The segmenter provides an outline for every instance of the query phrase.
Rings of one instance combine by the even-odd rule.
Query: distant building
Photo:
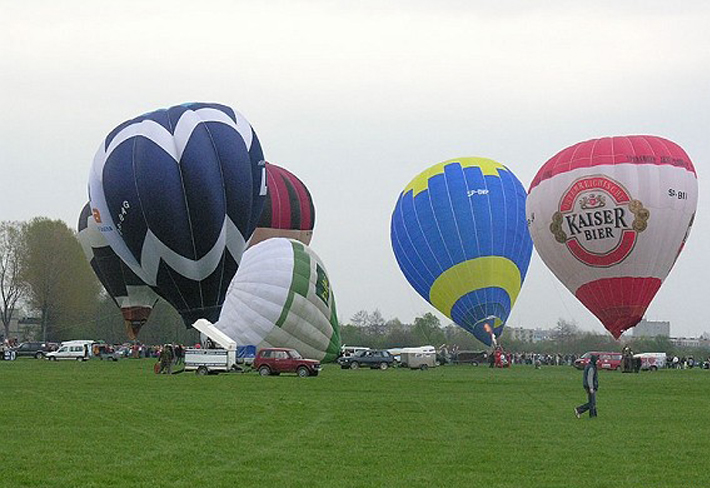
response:
[[[537,342],[549,340],[553,337],[555,331],[550,329],[533,329],[533,338],[532,342]]]
[[[4,326],[3,328],[0,322],[0,339],[16,339],[21,342],[24,341],[36,339],[41,335],[41,326],[39,318],[25,317],[21,317],[22,313],[20,310],[15,310],[11,317],[9,327],[9,338],[4,338]]]
[[[510,340],[529,343],[533,342],[533,330],[520,327],[506,327],[505,329],[507,336]]]
[[[680,338],[671,338],[669,339],[672,344],[678,347],[690,348],[694,348],[707,347],[707,342],[702,339],[698,338],[687,338],[684,337]]]
[[[530,343],[534,343],[550,339],[553,331],[545,329],[528,329],[520,327],[506,327],[505,330],[508,338],[517,341]]]
[[[643,318],[632,330],[632,337],[655,337],[657,336],[670,337],[670,321],[649,321]]]

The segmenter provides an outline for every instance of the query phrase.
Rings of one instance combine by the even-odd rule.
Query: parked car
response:
[[[84,361],[89,359],[88,345],[69,343],[61,345],[58,350],[46,353],[45,357],[48,360],[66,360],[71,359],[80,361]]]
[[[488,361],[488,353],[485,351],[459,351],[452,355],[452,362],[455,364],[472,364],[473,366],[477,366],[480,364],[486,364]]]
[[[294,372],[300,377],[317,376],[321,369],[320,361],[303,358],[295,349],[281,348],[263,348],[257,353],[253,363],[253,368],[258,371],[261,376],[278,375],[281,373],[289,373]]]
[[[32,357],[38,359],[44,358],[46,354],[52,350],[52,345],[48,343],[38,342],[24,342],[14,349],[17,358],[22,357]]]
[[[107,360],[118,361],[121,355],[114,347],[108,344],[93,344],[93,355],[100,358],[102,360]]]
[[[357,369],[361,366],[366,366],[375,369],[387,369],[394,364],[395,358],[391,353],[386,350],[366,350],[347,357],[340,357],[337,361],[342,369]]]
[[[584,354],[574,362],[574,366],[578,369],[583,369],[589,362],[590,355],[594,355],[598,356],[597,367],[601,369],[621,371],[622,357],[623,357],[622,353],[612,352],[598,352],[592,351]]]

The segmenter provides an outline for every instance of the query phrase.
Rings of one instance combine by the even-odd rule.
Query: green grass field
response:
[[[503,371],[471,366],[446,366],[424,372],[400,369],[350,371],[327,365],[319,377],[302,379],[292,375],[262,378],[254,373],[199,377],[191,373],[154,376],[151,360],[56,362],[26,359],[0,363],[0,486],[172,486],[176,487],[253,486],[333,486],[602,487],[710,487],[710,371],[696,370],[633,374],[600,371],[599,418],[576,420],[571,408],[584,400],[580,372],[570,367],[549,367],[538,370],[526,365]]]

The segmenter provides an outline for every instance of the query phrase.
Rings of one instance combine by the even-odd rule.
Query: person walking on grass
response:
[[[596,395],[598,388],[597,359],[599,358],[595,355],[591,355],[590,359],[583,372],[583,385],[588,397],[588,402],[584,404],[574,408],[574,413],[577,418],[581,418],[581,416],[584,412],[589,411],[591,419],[597,416],[596,399]]]

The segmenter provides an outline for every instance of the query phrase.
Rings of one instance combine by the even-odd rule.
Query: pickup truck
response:
[[[261,376],[278,375],[282,373],[296,372],[299,377],[317,376],[321,369],[321,365],[319,361],[315,360],[305,359],[294,349],[282,348],[264,348],[258,351],[253,363],[253,368],[257,370]]]

